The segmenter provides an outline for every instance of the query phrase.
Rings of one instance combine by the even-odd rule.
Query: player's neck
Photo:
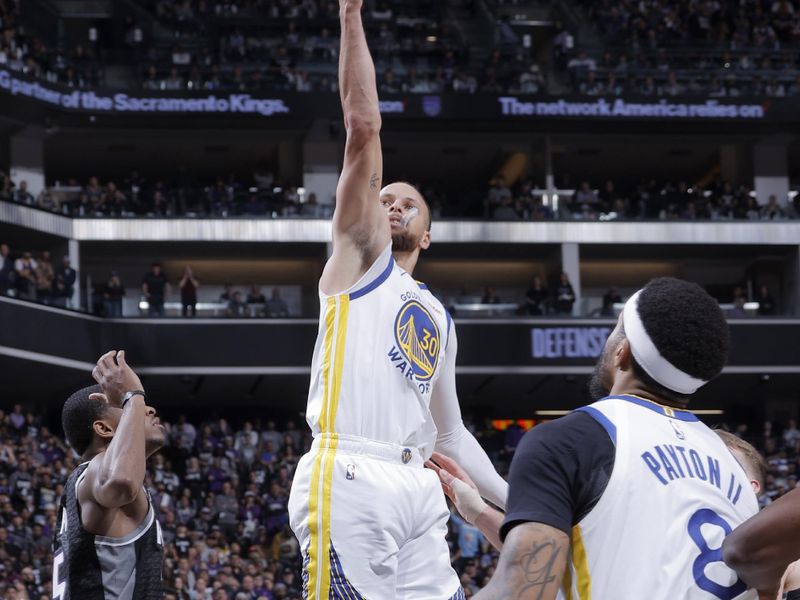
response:
[[[683,409],[687,409],[687,404],[665,399],[655,394],[637,380],[631,379],[614,385],[611,390],[610,395],[615,396],[622,395],[635,396],[663,406],[667,406],[672,408]]]
[[[413,275],[413,271],[418,260],[419,254],[419,249],[417,248],[410,252],[400,251],[393,251],[392,254],[397,264],[410,275]]]

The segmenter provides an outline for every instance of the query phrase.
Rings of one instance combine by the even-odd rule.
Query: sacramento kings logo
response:
[[[396,319],[395,326],[395,336],[397,345],[404,357],[410,365],[417,380],[422,381],[430,380],[434,375],[438,360],[440,345],[440,334],[437,324],[426,308],[419,301],[413,300],[406,303],[401,309]]]
[[[440,96],[424,96],[422,99],[423,113],[430,117],[435,117],[440,115],[442,111],[442,100]]]

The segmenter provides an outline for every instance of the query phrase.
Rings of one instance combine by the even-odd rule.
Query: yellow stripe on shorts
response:
[[[308,600],[327,600],[330,593],[331,570],[330,563],[330,528],[331,494],[334,460],[338,439],[335,433],[335,423],[341,386],[349,303],[349,295],[327,298],[323,367],[323,402],[318,423],[323,442],[314,461],[310,491],[308,520],[310,536],[308,574]]]

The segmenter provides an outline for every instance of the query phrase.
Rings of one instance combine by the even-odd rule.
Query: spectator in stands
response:
[[[512,197],[506,197],[501,200],[499,205],[494,210],[492,216],[493,220],[500,220],[511,221],[520,219],[520,213],[517,209],[519,202],[514,200]]]
[[[541,315],[545,314],[548,294],[547,288],[543,286],[541,278],[538,275],[533,278],[532,286],[526,291],[523,309],[530,315]]]
[[[676,71],[669,71],[666,80],[659,90],[660,91],[659,95],[666,96],[670,96],[674,97],[683,95],[686,91],[685,86],[678,82]],[[714,78],[712,82],[712,87],[709,93],[713,96],[716,84],[716,90],[722,90],[724,96],[724,91],[718,78]]]
[[[759,291],[756,300],[759,303],[758,314],[764,316],[772,316],[776,314],[776,303],[766,284],[759,285]]]
[[[568,276],[566,272],[561,272],[560,279],[556,292],[555,305],[557,313],[564,314],[572,314],[573,306],[576,299],[575,293]]]
[[[246,204],[241,209],[242,214],[256,216],[266,214],[266,205],[257,193],[250,193]]]
[[[191,266],[186,266],[182,277],[179,284],[181,295],[182,313],[183,317],[196,317],[196,306],[198,298],[198,290],[200,286],[199,282],[193,274]]]
[[[728,316],[735,318],[741,318],[747,316],[744,306],[747,301],[747,297],[744,291],[744,288],[740,286],[736,286],[733,291],[732,308],[728,310]]]
[[[302,205],[300,209],[300,215],[313,218],[321,218],[323,215],[323,210],[318,202],[316,193],[311,193],[309,194],[307,202]]]
[[[615,316],[614,305],[622,303],[622,298],[615,287],[611,287],[603,296],[603,304],[601,312],[601,316]]]
[[[574,213],[585,213],[588,211],[595,212],[599,204],[598,194],[593,190],[588,181],[583,181],[574,196],[572,206],[571,208]]]
[[[640,95],[645,96],[654,96],[658,94],[659,90],[652,76],[646,76],[642,81],[639,87],[638,91]]]
[[[103,296],[104,298],[104,306],[105,316],[112,318],[117,318],[122,317],[122,300],[125,294],[125,289],[117,272],[112,271],[108,281],[107,280]]]
[[[240,291],[236,290],[232,294],[228,303],[227,316],[232,317],[241,317],[245,315],[246,307],[246,303],[244,302]]]
[[[271,298],[267,303],[265,308],[266,316],[274,318],[288,317],[289,315],[288,306],[284,300],[280,295],[280,289],[276,287],[272,288]]]
[[[223,288],[223,292],[219,295],[219,302],[224,303],[228,303],[231,299],[233,292],[231,284],[225,284]]]
[[[161,263],[156,262],[151,265],[151,270],[144,275],[142,282],[142,292],[148,303],[148,312],[149,316],[164,316],[164,304],[165,298],[169,293],[170,284],[166,275],[163,271]]]
[[[586,52],[581,50],[576,57],[569,60],[567,64],[567,70],[572,80],[576,86],[581,81],[590,73],[595,71],[596,67],[596,61],[588,56]]]
[[[246,299],[247,304],[266,304],[266,298],[262,292],[260,287],[256,285],[252,285]]]
[[[103,203],[105,214],[117,216],[123,216],[127,209],[128,200],[123,192],[119,190],[114,182],[108,182],[105,188],[103,198]]]
[[[14,263],[10,255],[10,248],[8,244],[2,243],[0,246],[0,294],[6,295],[9,289],[13,288],[15,279]]]
[[[104,192],[96,176],[92,176],[84,189],[80,199],[79,212],[80,216],[95,214],[98,212],[102,212],[102,208],[105,196]]]
[[[177,67],[171,67],[169,74],[161,83],[161,88],[168,91],[179,91],[184,89],[186,85],[184,79],[179,75]]]
[[[22,180],[19,184],[18,188],[13,194],[13,200],[18,203],[28,205],[34,205],[34,198],[32,194],[28,191],[28,184],[26,180]]]
[[[784,219],[785,215],[783,208],[778,203],[776,196],[774,194],[769,196],[767,204],[761,208],[761,220],[780,220]]]
[[[539,92],[544,90],[545,84],[544,78],[538,65],[534,63],[528,69],[519,76],[518,83],[518,92],[524,94],[538,94]]]
[[[61,206],[56,196],[53,192],[51,187],[47,186],[41,191],[36,201],[36,204],[40,209],[55,212],[60,212]]]
[[[506,201],[512,199],[512,194],[510,189],[506,184],[505,177],[502,175],[497,175],[493,181],[487,197],[487,206],[485,216],[488,217],[493,216],[496,209]]]
[[[36,274],[37,262],[34,260],[30,251],[25,251],[22,256],[15,261],[14,266],[16,274],[16,293],[19,298],[27,300],[36,300],[36,289],[37,285]]]
[[[502,301],[498,296],[494,287],[490,286],[486,286],[481,301],[482,304],[486,304],[490,305],[493,304],[500,304]]]
[[[579,84],[578,88],[580,93],[589,96],[598,96],[603,94],[604,92],[602,84],[597,79],[596,71],[592,70],[586,74],[586,78]]]
[[[10,200],[12,199],[14,184],[10,177],[8,173],[0,169],[0,199],[5,200]]]
[[[50,252],[44,250],[37,261],[37,265],[35,269],[36,283],[36,297],[37,301],[45,303],[50,303],[53,293],[53,284],[55,276],[54,268],[51,261]]]
[[[601,212],[607,212],[612,210],[619,195],[616,191],[613,180],[607,180],[604,186],[597,194],[598,202],[598,210]]]
[[[458,515],[456,511],[452,511],[450,522],[456,534],[457,549],[453,557],[453,565],[459,573],[465,571],[469,564],[473,566],[481,557],[483,553],[481,547],[485,540],[479,529],[464,520]]]
[[[72,303],[72,298],[74,294],[74,288],[77,277],[77,272],[71,265],[71,261],[69,255],[64,255],[62,259],[62,264],[55,270],[54,304],[62,307],[73,308]]]
[[[208,200],[211,211],[215,214],[221,216],[227,216],[232,213],[233,205],[233,191],[232,187],[226,185],[224,178],[219,175],[214,186],[208,190]]]

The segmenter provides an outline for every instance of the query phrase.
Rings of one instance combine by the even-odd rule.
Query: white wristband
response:
[[[456,500],[456,506],[459,511],[467,522],[474,525],[476,518],[488,507],[476,489],[459,479],[454,479],[451,484]]]

